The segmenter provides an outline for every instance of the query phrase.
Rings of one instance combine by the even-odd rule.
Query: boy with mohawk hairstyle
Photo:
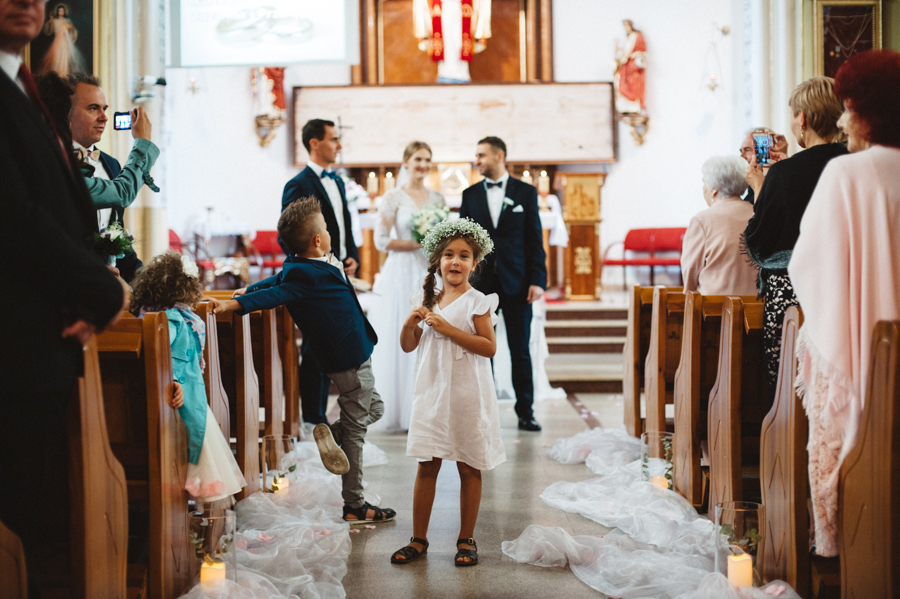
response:
[[[341,263],[332,253],[331,240],[318,200],[309,196],[295,201],[283,211],[278,223],[279,236],[290,251],[279,274],[235,292],[234,299],[223,302],[216,308],[217,312],[235,311],[239,314],[285,305],[305,337],[309,340],[313,358],[324,373],[328,374],[339,390],[340,419],[332,424],[317,424],[314,434],[324,466],[331,472],[342,475],[343,519],[349,522],[381,522],[392,520],[396,514],[395,510],[370,505],[364,501],[362,482],[362,450],[367,427],[380,419],[384,411],[383,403],[375,389],[370,359],[377,337],[365,316]]]

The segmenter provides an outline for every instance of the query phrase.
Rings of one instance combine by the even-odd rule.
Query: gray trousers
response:
[[[374,377],[371,367],[371,360],[367,360],[358,367],[337,373],[329,373],[328,377],[333,381],[340,393],[338,404],[340,408],[340,418],[330,426],[336,441],[346,455],[349,463],[349,471],[342,476],[342,496],[345,504],[354,509],[361,507],[364,502],[362,482],[362,457],[364,441],[368,426],[378,421],[383,415],[384,405],[374,386]]]

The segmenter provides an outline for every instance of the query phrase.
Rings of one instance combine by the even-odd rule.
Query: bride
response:
[[[406,148],[403,155],[403,163],[409,178],[403,185],[386,193],[379,208],[375,236],[375,245],[379,251],[386,251],[388,255],[373,290],[375,296],[368,313],[379,340],[372,356],[372,367],[378,391],[385,405],[384,416],[367,430],[393,432],[408,430],[414,383],[415,351],[408,354],[401,350],[399,340],[402,325],[413,307],[413,301],[421,302],[422,288],[427,272],[427,261],[412,234],[411,219],[426,206],[446,206],[444,197],[438,192],[425,187],[425,180],[431,169],[432,152],[427,143],[413,140]]]

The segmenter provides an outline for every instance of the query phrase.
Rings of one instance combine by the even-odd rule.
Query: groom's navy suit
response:
[[[315,424],[326,422],[325,416],[330,380],[317,365],[311,353],[310,346],[306,339],[307,332],[300,327],[304,334],[298,378],[303,420]],[[312,196],[319,200],[328,232],[334,245],[340,244],[340,231],[336,214],[321,179],[311,167],[307,166],[285,185],[282,201],[282,211],[289,205],[298,199]],[[335,181],[340,192],[342,203],[342,213],[338,216],[343,219],[345,238],[346,258],[353,258],[358,264],[359,254],[352,235],[351,219],[346,199],[346,194],[343,182],[339,177]],[[286,255],[291,255],[290,251],[279,238],[279,242]],[[334,247],[336,255],[341,255]]]
[[[487,257],[473,286],[485,294],[498,293],[506,326],[512,365],[512,378],[516,396],[516,412],[520,419],[533,419],[533,379],[530,352],[530,332],[533,307],[527,302],[528,288],[533,285],[546,288],[547,276],[542,232],[536,188],[510,176],[506,184],[504,205],[495,229],[489,209],[485,181],[480,182],[463,191],[460,217],[469,217],[487,230],[494,244],[494,251]]]

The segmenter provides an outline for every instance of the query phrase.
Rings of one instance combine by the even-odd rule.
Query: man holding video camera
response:
[[[96,149],[96,145],[100,140],[105,130],[108,119],[107,114],[108,107],[105,95],[96,76],[82,73],[74,73],[68,77],[67,81],[74,91],[72,98],[72,106],[69,118],[74,147],[85,163],[95,168],[93,177],[110,180],[116,179],[122,169],[120,163],[113,157]],[[142,263],[132,250],[116,261],[116,267],[124,280],[130,282]],[[124,207],[97,209],[98,225],[101,229],[115,222],[124,223]],[[151,124],[142,110],[137,109],[132,126],[132,134],[135,139],[150,139]]]

